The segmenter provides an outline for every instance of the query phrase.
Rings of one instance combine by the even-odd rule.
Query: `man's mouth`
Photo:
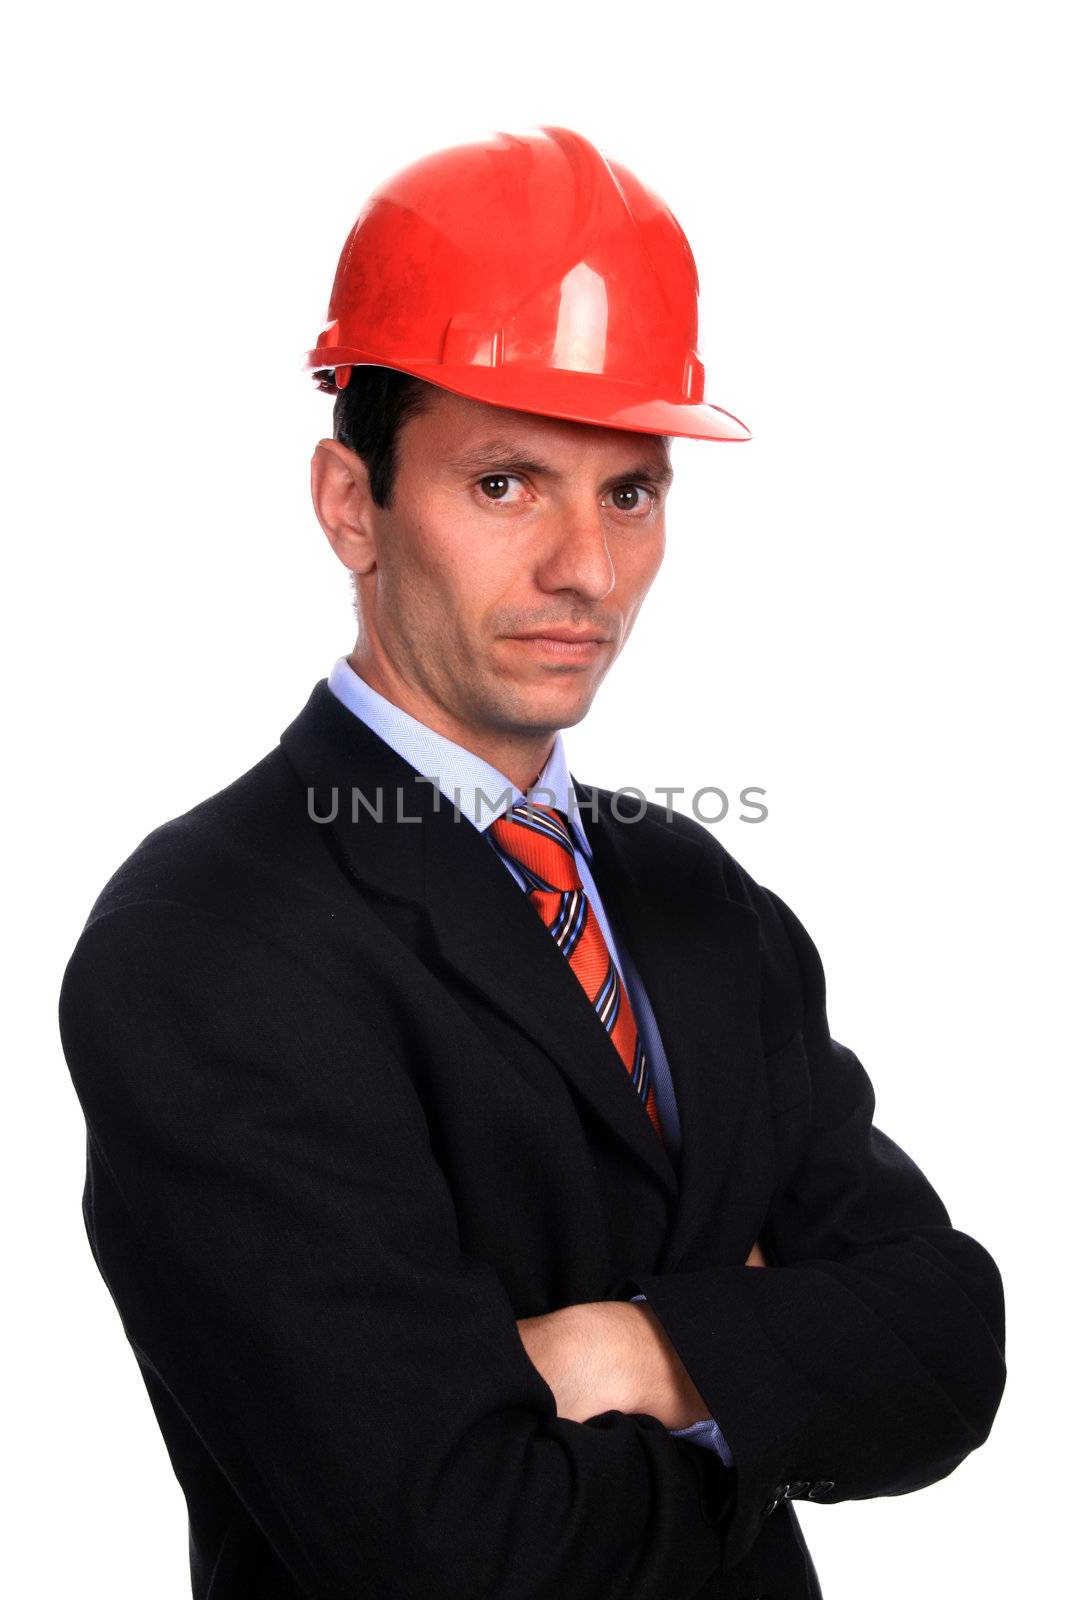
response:
[[[533,635],[510,636],[509,641],[530,652],[544,654],[557,659],[578,662],[594,659],[609,641],[596,634],[556,631]]]

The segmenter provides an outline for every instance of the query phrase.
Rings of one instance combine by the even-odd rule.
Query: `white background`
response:
[[[833,1033],[859,1053],[879,1089],[879,1121],[926,1169],[959,1227],[980,1237],[1002,1265],[1008,1291],[1010,1384],[990,1441],[941,1484],[904,1498],[800,1509],[828,1599],[1045,1593],[1057,1584],[1063,1446],[1061,1272],[1060,811],[1057,566],[1064,529],[1063,52],[1053,5],[812,3],[403,7],[41,6],[9,36],[3,93],[8,235],[2,305],[8,472],[4,554],[9,902],[7,1127],[8,1461],[6,1573],[13,1596],[188,1597],[185,1508],[114,1306],[91,1258],[80,1215],[84,1129],[54,1027],[61,969],[101,884],[150,828],[220,787],[264,754],[353,636],[348,585],[310,510],[307,461],[331,411],[298,363],[320,328],[341,243],[369,188],[420,153],[487,132],[555,122],[575,127],[661,192],[686,228],[700,268],[708,395],[752,426],[747,445],[676,442],[667,559],[632,638],[585,723],[565,735],[572,772],[597,784],[765,786],[769,820],[718,826],[727,848],[796,909],[824,955]]]

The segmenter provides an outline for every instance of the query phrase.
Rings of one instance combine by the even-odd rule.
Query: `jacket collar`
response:
[[[666,1191],[674,1209],[674,1225],[661,1270],[670,1269],[711,1211],[727,1168],[733,1132],[760,1066],[758,921],[753,911],[728,899],[714,865],[713,847],[651,815],[636,821],[637,799],[574,783],[592,850],[592,870],[609,916],[645,983],[663,1040],[679,1106],[682,1154],[678,1174],[623,1072],[608,1036],[529,905],[481,833],[401,756],[336,699],[322,679],[279,742],[308,792],[308,812],[328,827],[350,875],[375,894],[408,901],[426,916],[442,958],[549,1055],[584,1101]]]

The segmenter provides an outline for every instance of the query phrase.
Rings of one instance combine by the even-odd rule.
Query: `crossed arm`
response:
[[[944,1477],[987,1435],[1003,1386],[1003,1304],[997,1268],[979,1244],[957,1230],[917,1166],[872,1124],[874,1092],[857,1058],[829,1037],[819,956],[792,912],[754,887],[768,946],[768,990],[784,988],[794,1013],[775,1022],[775,1040],[791,1025],[811,1089],[805,1136],[760,1233],[774,1268],[754,1273],[730,1264],[628,1276],[617,1287],[648,1299],[584,1303],[518,1322],[503,1280],[464,1250],[454,1203],[389,1013],[391,946],[366,940],[364,959],[333,982],[328,945],[313,966],[299,943],[214,909],[132,898],[93,918],[66,970],[60,1015],[67,1060],[87,1118],[90,1169],[84,1205],[91,1245],[141,1361],[160,1381],[282,1567],[316,1600],[365,1588],[385,1597],[432,1592],[442,1600],[521,1600],[566,1592],[570,1600],[684,1600],[747,1556],[786,1490],[809,1480],[836,1501],[905,1492]],[[666,1431],[705,1419],[711,1408],[735,1465]]]
[[[685,1428],[712,1415],[649,1304],[626,1301],[603,1301],[568,1306],[547,1314],[518,1320],[517,1328],[527,1354],[555,1396],[559,1416],[579,1423],[610,1410],[653,1416],[669,1429]],[[766,1262],[757,1240],[744,1265],[765,1268]]]

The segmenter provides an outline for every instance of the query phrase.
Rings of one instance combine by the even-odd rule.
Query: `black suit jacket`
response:
[[[188,1503],[193,1594],[200,1600],[679,1600],[697,1596],[796,1600],[819,1592],[790,1500],[895,1495],[942,1478],[987,1436],[1004,1383],[1001,1285],[982,1246],[952,1227],[942,1203],[910,1158],[872,1125],[873,1089],[857,1057],[828,1035],[820,958],[797,917],[694,820],[621,796],[579,785],[601,896],[651,996],[678,1096],[683,1147],[677,1174],[578,983],[487,840],[321,684],[270,754],[226,789],[150,834],[103,889],[69,962],[61,999],[61,1036],[88,1130],[84,1216],[94,1255],[120,1313]],[[608,1412],[581,1424],[563,1419],[517,1334],[516,1318],[643,1291],[733,1448],[734,1469],[649,1416]],[[353,789],[383,808],[383,821],[351,819]],[[758,1235],[771,1263],[764,1271],[742,1265]]]

